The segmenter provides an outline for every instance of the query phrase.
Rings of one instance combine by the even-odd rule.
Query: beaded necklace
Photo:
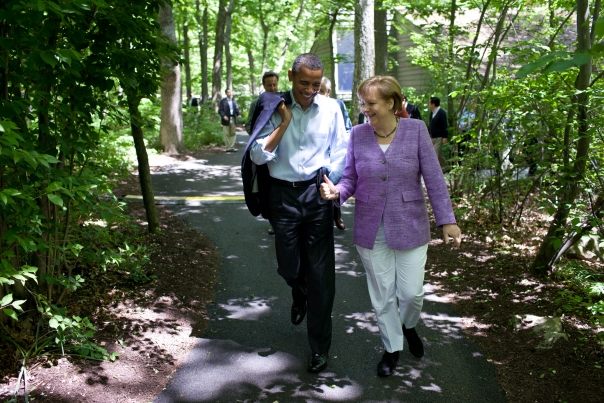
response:
[[[396,122],[397,122],[394,128],[391,132],[386,135],[382,135],[378,134],[375,130],[375,128],[373,128],[373,131],[376,136],[383,138],[387,138],[395,132],[398,127],[399,119],[400,118],[396,117]]]

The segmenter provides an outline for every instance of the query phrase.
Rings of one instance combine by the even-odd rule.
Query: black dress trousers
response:
[[[275,234],[275,241],[278,266],[278,272],[292,288],[293,295],[297,303],[301,303],[304,297],[307,301],[307,330],[310,347],[313,353],[327,353],[331,345],[332,328],[331,315],[335,293],[335,259],[333,229],[333,206],[331,201],[326,201],[321,198],[317,183],[299,187],[273,182],[270,194],[271,220]]]

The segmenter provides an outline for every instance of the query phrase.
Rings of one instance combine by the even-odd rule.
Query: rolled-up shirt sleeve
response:
[[[264,148],[268,137],[276,128],[281,122],[281,117],[274,114],[257,136],[256,139],[251,147],[250,156],[253,162],[258,165],[263,165],[273,160],[277,160],[277,155],[276,155],[279,145],[271,152],[265,151]]]
[[[349,138],[349,134],[345,127],[343,116],[338,106],[336,112],[336,116],[333,120],[332,130],[330,134],[330,170],[329,179],[335,184],[337,184],[341,178],[346,164],[346,155]]]

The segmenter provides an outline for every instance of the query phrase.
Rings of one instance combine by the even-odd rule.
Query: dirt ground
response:
[[[110,352],[116,351],[121,354],[115,362],[95,362],[72,358],[39,359],[29,363],[28,387],[33,401],[53,403],[90,402],[150,402],[159,394],[207,326],[205,306],[214,299],[214,285],[220,261],[215,246],[202,234],[188,228],[183,221],[159,206],[162,234],[146,238],[154,250],[149,264],[157,279],[143,286],[116,278],[99,279],[88,287],[94,287],[103,298],[81,302],[96,307],[93,318],[98,330],[96,341]],[[465,327],[466,336],[479,345],[496,367],[498,379],[510,402],[599,402],[603,400],[604,348],[592,337],[587,337],[591,330],[576,318],[562,317],[563,331],[569,339],[560,339],[551,348],[541,348],[542,337],[529,326],[521,326],[515,316],[558,317],[556,301],[560,286],[550,281],[533,278],[527,270],[535,245],[514,245],[515,234],[510,234],[507,241],[494,242],[480,226],[470,228],[461,223],[465,241],[458,250],[439,243],[430,249],[425,278],[454,304],[460,316],[470,318]],[[16,353],[4,347],[0,357],[0,399],[7,402],[16,384]],[[115,195],[139,194],[137,179],[134,175],[131,180],[118,184]],[[128,213],[137,218],[144,232],[144,211],[141,203],[128,205]],[[153,158],[156,170],[171,160],[166,157]],[[518,232],[539,230],[524,228]],[[206,153],[218,152],[209,148]],[[199,154],[182,158],[196,158]],[[434,231],[433,238],[441,236]]]

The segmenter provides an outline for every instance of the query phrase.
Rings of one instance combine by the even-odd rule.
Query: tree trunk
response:
[[[335,26],[339,12],[339,8],[335,7],[332,11],[329,16],[330,18],[330,22],[328,34],[329,50],[329,67],[327,75],[331,82],[332,86],[330,96],[337,99],[337,94],[336,92],[337,88],[335,76],[335,71],[337,67],[335,60],[335,55],[333,37]]]
[[[182,128],[182,107],[181,84],[181,77],[180,66],[169,59],[165,59],[161,62],[166,71],[163,76],[163,81],[161,85],[161,114],[160,135],[163,151],[169,154],[177,154],[183,149]],[[172,9],[166,2],[163,7],[160,7],[159,18],[159,23],[163,33],[176,45],[175,27]]]
[[[200,52],[201,73],[202,77],[201,94],[202,103],[208,100],[208,65],[207,61],[208,51],[208,14],[207,5],[204,0],[203,16],[201,15],[200,4],[200,0],[196,0],[196,13],[195,15],[199,31],[198,35]]]
[[[251,48],[247,48],[247,53],[249,64],[250,71],[249,73],[249,77],[251,85],[251,90],[253,95],[257,95],[257,87],[255,79],[254,68],[255,68],[254,63],[254,59],[253,54]]]
[[[451,85],[453,81],[453,77],[455,70],[451,68],[452,69],[447,69],[449,74],[451,75],[447,81],[446,87],[447,101],[447,112],[449,131],[449,138],[453,137],[454,134],[457,127],[455,110],[454,109],[453,97],[447,95],[452,92]],[[449,62],[453,62],[454,58],[455,30],[455,23],[457,7],[456,0],[452,0],[451,4],[450,15],[449,35],[448,54]]]
[[[388,44],[387,21],[387,11],[383,4],[383,0],[377,0],[374,5],[375,31],[375,75],[386,75],[388,72]]]
[[[222,71],[222,62],[225,39],[225,28],[227,20],[227,0],[219,0],[219,7],[217,16],[216,29],[214,55],[214,62],[212,74],[212,101],[216,107],[220,98]]]
[[[296,28],[299,24],[299,22],[305,6],[305,0],[301,0],[300,7],[297,16],[293,25],[291,28],[291,32],[287,36],[281,55],[277,63],[275,70],[276,72],[280,72],[283,67],[284,62],[287,51],[291,42],[291,40]]]
[[[189,95],[192,95],[191,80],[190,56],[189,47],[189,41],[188,32],[189,28],[188,26],[188,22],[185,21],[183,27],[183,36],[185,71],[185,81],[187,98],[188,100]],[[186,19],[186,12],[184,16]]]
[[[560,195],[558,207],[553,220],[542,242],[532,265],[533,272],[538,275],[546,275],[551,268],[564,235],[564,230],[570,209],[574,205],[585,171],[590,146],[591,136],[588,130],[588,94],[586,90],[590,84],[592,65],[592,58],[590,55],[588,63],[580,66],[575,83],[576,94],[573,98],[573,108],[569,109],[569,114],[575,109],[578,123],[576,156],[573,166],[561,174],[559,186],[562,190]],[[577,53],[589,54],[591,47],[591,39],[589,21],[589,0],[577,0]]]
[[[157,211],[154,200],[154,196],[147,152],[144,142],[143,132],[141,126],[142,119],[139,111],[140,97],[127,91],[127,98],[131,124],[131,130],[137,156],[139,177],[139,181],[148,223],[148,233],[155,234],[159,229],[159,220]]]
[[[356,93],[359,84],[366,79],[374,75],[375,52],[374,47],[374,11],[373,0],[355,0],[355,21],[354,26],[355,48],[355,53],[354,57],[355,61],[354,79],[352,93],[352,114],[351,118],[353,125],[358,124],[358,115],[360,111],[360,103]]]
[[[230,0],[230,4],[227,13],[227,19],[225,27],[225,36],[224,41],[226,60],[227,75],[226,76],[226,88],[232,88],[232,56],[230,50],[230,42],[232,23],[232,13],[234,8],[235,2],[234,0]]]

